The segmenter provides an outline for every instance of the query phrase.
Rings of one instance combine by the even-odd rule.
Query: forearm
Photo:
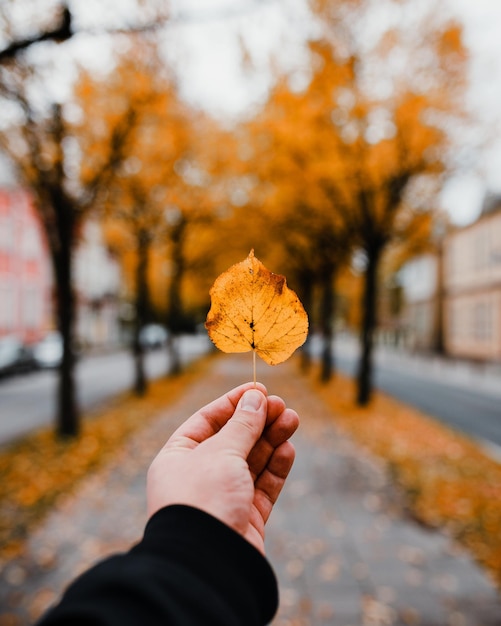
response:
[[[39,626],[83,625],[104,626],[144,625],[181,626],[199,625],[210,626],[262,626],[270,621],[277,607],[278,596],[275,577],[266,559],[242,537],[216,519],[199,510],[183,506],[171,506],[163,509],[153,516],[147,526],[142,541],[126,554],[110,558],[88,571],[69,588],[59,605],[50,612],[39,622]]]

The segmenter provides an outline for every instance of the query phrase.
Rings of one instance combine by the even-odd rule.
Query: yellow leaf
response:
[[[307,315],[295,292],[287,287],[285,277],[271,272],[256,258],[252,249],[247,259],[233,266],[217,278],[210,291],[211,305],[205,325],[211,339],[218,348],[224,352],[245,352],[253,350],[268,364],[275,365],[284,361],[292,355],[295,350],[305,342],[308,331],[308,320]]]

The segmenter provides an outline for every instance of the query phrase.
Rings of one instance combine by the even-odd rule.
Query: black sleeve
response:
[[[109,558],[87,571],[68,588],[59,604],[51,610],[38,622],[38,626],[192,626],[263,626],[271,621],[279,603],[276,579],[268,561],[250,544],[237,533],[215,518],[197,509],[175,504],[156,513],[147,524],[143,539],[127,553]]]

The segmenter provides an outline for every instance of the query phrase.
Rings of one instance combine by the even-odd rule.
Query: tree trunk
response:
[[[167,343],[168,365],[168,376],[176,376],[182,373],[182,369],[181,360],[179,348],[179,339],[178,335],[172,332],[169,332]]]
[[[311,352],[310,348],[311,344],[312,320],[312,305],[313,299],[314,277],[312,272],[302,272],[298,277],[299,297],[308,316],[309,322],[309,332],[307,338],[300,351],[300,366],[301,372],[305,375],[309,373],[311,366]]]
[[[149,305],[149,299],[147,277],[149,249],[149,238],[147,232],[140,228],[137,234],[137,251],[136,284],[135,320],[133,342],[133,350],[135,369],[134,391],[137,396],[144,396],[148,388],[144,362],[144,347],[141,341],[141,331],[147,320]]]
[[[367,405],[371,399],[372,389],[373,368],[372,355],[373,357],[374,334],[376,328],[377,288],[377,279],[380,256],[380,249],[376,248],[367,252],[368,255],[362,299],[361,355],[359,365],[357,379],[357,404],[361,406]]]
[[[74,374],[75,363],[73,329],[75,316],[75,300],[72,282],[72,257],[73,225],[68,223],[66,234],[60,238],[60,248],[53,257],[54,269],[56,280],[55,291],[56,299],[55,303],[58,327],[62,339],[63,347],[62,361],[59,367],[58,396],[58,401],[56,421],[56,432],[58,436],[63,438],[76,436],[79,432],[79,412],[76,397],[76,392]]]
[[[171,263],[172,269],[168,291],[168,301],[167,324],[169,331],[169,339],[167,343],[168,356],[169,360],[169,375],[174,376],[180,374],[182,370],[181,359],[180,359],[178,338],[181,332],[181,328],[183,319],[183,311],[181,289],[185,270],[184,247],[184,238],[186,226],[186,220],[181,215],[171,232],[171,240],[172,246]]]
[[[334,271],[333,267],[325,267],[320,277],[321,283],[320,325],[322,337],[322,344],[321,363],[320,378],[321,382],[326,383],[331,380],[334,370],[333,337],[333,328],[334,306],[335,299],[334,296]]]

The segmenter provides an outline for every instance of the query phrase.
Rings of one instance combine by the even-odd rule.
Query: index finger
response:
[[[255,387],[267,396],[266,387],[260,383],[247,382],[233,389],[200,409],[184,422],[173,434],[169,439],[168,443],[183,441],[184,445],[193,447],[217,433],[227,422],[233,415],[240,399],[244,392]]]

